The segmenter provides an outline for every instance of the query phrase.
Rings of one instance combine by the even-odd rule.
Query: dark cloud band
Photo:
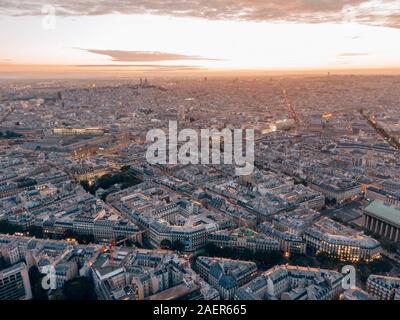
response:
[[[203,58],[205,57],[187,55],[172,53],[161,52],[153,51],[134,51],[112,50],[86,49],[80,49],[87,52],[95,54],[104,55],[110,57],[112,61],[117,62],[153,62],[170,61],[193,60],[217,60],[219,59]]]
[[[101,15],[114,13],[129,14],[140,14],[147,13],[159,15],[170,15],[182,17],[193,17],[217,20],[275,21],[280,21],[310,23],[351,21],[367,24],[400,28],[400,9],[399,0],[270,0],[157,0],[67,0],[46,0],[45,4],[55,6],[57,15]],[[0,0],[0,12],[5,15],[40,15],[43,2],[42,0]]]

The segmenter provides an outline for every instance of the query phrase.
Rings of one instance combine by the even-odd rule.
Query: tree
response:
[[[65,282],[63,289],[63,293],[66,300],[96,300],[97,298],[93,285],[90,279],[86,277],[79,277]]]
[[[28,229],[29,234],[37,238],[43,238],[44,236],[43,228],[39,226],[30,226]]]
[[[166,249],[170,249],[172,248],[172,244],[170,240],[168,239],[163,239],[160,243],[161,248]]]
[[[240,251],[238,257],[239,259],[244,260],[252,260],[254,259],[254,255],[253,251],[250,250],[246,248],[245,248],[241,250]]]
[[[95,240],[93,235],[89,234],[90,235],[76,235],[76,241],[77,239],[78,243],[83,244],[88,244],[96,242],[93,240]]]
[[[206,254],[209,256],[215,256],[216,250],[216,246],[212,243],[207,243],[204,249]]]
[[[184,245],[181,241],[177,240],[175,240],[172,244],[172,249],[176,251],[183,251],[184,247]]]
[[[51,296],[51,300],[65,300],[65,297],[62,291],[63,290],[55,290],[57,291],[53,291]]]
[[[317,259],[320,264],[322,268],[331,269],[338,268],[339,262],[340,264],[340,259],[337,257],[328,255],[326,252],[322,252],[317,255]]]
[[[0,221],[0,233],[11,234],[13,234],[17,232],[21,232],[23,231],[21,227],[16,225],[11,224],[7,221]]]
[[[396,244],[388,241],[387,240],[379,239],[379,240],[381,243],[382,248],[383,248],[387,251],[391,253],[396,253],[398,248]]]
[[[29,269],[28,273],[31,285],[32,290],[33,300],[48,300],[47,292],[43,289],[42,283],[42,279],[44,275],[40,273],[38,267],[35,265]]]
[[[256,262],[260,267],[267,268],[283,262],[283,254],[279,251],[263,251],[259,250],[255,251],[255,252],[246,248],[241,248],[219,247],[212,243],[207,243],[204,249],[206,255],[216,257],[223,257],[232,259],[249,260]]]
[[[93,194],[94,194],[96,190],[95,191],[94,185],[90,185],[88,181],[85,180],[80,182],[81,186],[85,189],[85,191],[90,193]]]
[[[362,263],[357,266],[357,273],[361,282],[364,283],[366,282],[368,277],[371,273],[371,271],[368,265],[364,263]]]
[[[6,267],[6,263],[5,259],[1,254],[0,256],[0,270]]]
[[[372,273],[376,274],[380,274],[389,272],[392,268],[392,265],[386,261],[382,260],[384,259],[378,259],[380,260],[375,260],[369,264]]]
[[[265,257],[264,264],[268,266],[273,266],[282,263],[283,259],[283,255],[282,252],[278,251],[269,251],[271,252],[266,253]]]
[[[75,236],[74,232],[70,229],[66,229],[63,235],[64,239],[70,238],[74,238]]]
[[[9,130],[8,131],[7,129],[5,133],[1,132],[0,133],[0,139],[3,138],[7,139],[23,137],[23,135]]]
[[[96,179],[95,183],[90,185],[88,181],[81,181],[82,187],[88,192],[94,195],[96,191],[101,188],[105,190],[109,189],[111,187],[116,184],[120,184],[122,189],[130,187],[142,182],[136,175],[136,173],[128,166],[123,166],[120,171],[113,173],[108,173]]]

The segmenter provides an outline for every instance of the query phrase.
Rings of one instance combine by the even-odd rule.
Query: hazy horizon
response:
[[[350,73],[400,74],[400,43],[395,40],[400,38],[400,2],[392,0],[339,0],[317,1],[302,0],[290,1],[221,1],[212,4],[208,1],[126,1],[119,3],[107,0],[97,1],[95,6],[92,1],[70,1],[66,3],[56,0],[50,0],[46,2],[21,0],[17,5],[10,2],[0,2],[0,42],[7,44],[0,49],[0,77],[19,77],[56,76],[60,74],[77,77],[97,75],[155,74],[252,73],[266,72],[270,74],[289,73]]]
[[[26,79],[39,80],[87,79],[96,79],[100,80],[132,78],[139,77],[162,78],[166,77],[175,78],[186,77],[193,78],[206,77],[210,78],[239,77],[278,77],[282,76],[286,77],[297,76],[377,76],[400,76],[400,68],[389,68],[381,69],[377,68],[363,69],[314,69],[304,70],[300,69],[284,70],[250,70],[246,69],[224,70],[209,69],[164,71],[158,70],[148,71],[128,70],[130,69],[109,68],[101,69],[91,68],[87,71],[83,70],[78,67],[70,66],[50,66],[50,70],[46,70],[40,65],[36,66],[32,65],[12,66],[8,68],[0,65],[0,80],[22,80]]]

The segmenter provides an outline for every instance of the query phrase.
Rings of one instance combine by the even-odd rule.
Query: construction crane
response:
[[[131,240],[131,236],[129,234],[128,236],[115,242],[113,240],[114,246],[118,246],[119,244],[124,243],[124,245],[127,240]]]
[[[113,256],[114,241],[112,240],[110,240],[109,247],[109,253],[112,266],[115,267],[114,254]]]
[[[282,96],[286,105],[296,124],[296,133],[297,135],[300,127],[300,121],[298,113],[297,113],[288,97],[286,89],[282,86],[281,85],[282,95]]]
[[[128,236],[122,239],[117,241],[111,240],[110,241],[108,245],[108,250],[107,248],[105,244],[104,244],[102,248],[102,252],[104,253],[108,251],[109,253],[109,258],[111,262],[112,266],[115,266],[114,253],[114,248],[119,245],[119,244],[124,243],[128,240],[131,240],[131,236],[129,234]]]

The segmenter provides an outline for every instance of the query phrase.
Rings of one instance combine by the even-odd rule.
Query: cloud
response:
[[[95,54],[109,56],[113,62],[154,62],[169,61],[192,60],[219,60],[215,59],[206,58],[198,56],[185,55],[181,54],[152,51],[134,51],[112,50],[86,49],[80,49],[87,52]]]
[[[73,65],[76,67],[99,68],[153,68],[168,69],[172,68],[173,69],[178,68],[176,69],[191,68],[202,69],[202,67],[189,65],[171,65],[151,64],[82,64],[78,65]]]
[[[57,15],[101,15],[114,13],[129,14],[142,14],[146,13],[160,15],[169,15],[181,17],[192,17],[219,20],[272,21],[282,21],[304,23],[312,23],[331,22],[338,23],[346,21],[358,22],[367,24],[400,28],[400,0],[394,0],[217,0],[213,1],[209,0],[98,0],[46,0],[46,4],[55,6]],[[42,0],[0,0],[0,12],[6,15],[41,15]]]
[[[12,60],[10,59],[0,59],[0,65],[5,66],[3,65],[8,65],[12,63]]]
[[[376,12],[368,12],[360,13],[357,17],[358,22],[362,23],[363,24],[377,26],[381,26],[395,28],[400,28],[400,1],[398,1],[397,4],[397,9],[393,10],[393,12],[392,13],[384,14]]]
[[[338,54],[339,57],[350,57],[361,56],[365,56],[369,55],[369,53],[363,52],[346,52],[344,53]]]
[[[150,71],[165,72],[188,71],[200,71],[208,69],[199,66],[187,65],[171,65],[149,64],[92,64],[87,65],[74,65],[73,67],[88,69],[103,69],[120,70],[125,69],[129,71],[139,71],[146,72]]]

